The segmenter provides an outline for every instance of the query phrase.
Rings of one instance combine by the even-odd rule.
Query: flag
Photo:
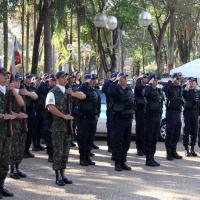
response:
[[[9,70],[10,74],[11,72],[12,77],[15,77],[16,73],[16,69],[15,66],[19,64],[21,64],[21,55],[20,57],[19,49],[16,38],[15,39],[12,51],[12,60]]]

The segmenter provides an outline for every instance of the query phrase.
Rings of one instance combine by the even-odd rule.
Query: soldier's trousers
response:
[[[132,120],[128,119],[126,120],[116,116],[113,117],[112,128],[111,136],[112,152],[112,157],[114,161],[119,162],[126,162],[127,153],[130,147],[131,139]]]
[[[159,117],[156,119],[149,117],[145,117],[145,122],[144,133],[145,137],[144,138],[144,142],[145,152],[147,156],[150,155],[154,155],[156,151],[157,138],[159,134],[160,128],[160,121]]]
[[[19,132],[14,131],[13,134],[13,136],[10,141],[11,145],[10,161],[10,165],[20,164],[23,158],[23,157],[25,146],[26,137],[27,137],[26,133],[24,133],[17,131]]]
[[[108,109],[106,110],[107,120],[106,124],[107,128],[107,144],[110,149],[111,147],[111,129],[112,115],[111,111]]]
[[[184,122],[185,124],[183,138],[183,146],[186,148],[188,148],[189,145],[194,147],[196,143],[198,127],[198,113],[196,112],[186,112],[188,113],[184,113]]]
[[[53,156],[53,170],[58,170],[65,169],[66,167],[67,161],[68,163],[68,158],[70,149],[71,141],[71,136],[66,133],[68,132],[58,131],[54,131],[56,132],[52,132],[52,137],[53,151],[54,149]]]
[[[144,113],[144,111],[142,110],[136,110],[135,112],[136,128],[136,146],[137,150],[144,150],[144,116],[145,118]]]
[[[166,139],[165,143],[167,152],[172,153],[176,151],[177,144],[179,140],[181,129],[181,124],[182,126],[181,119],[181,112],[175,111],[167,111],[166,114]]]
[[[77,140],[79,148],[80,156],[81,158],[82,156],[84,157],[83,159],[89,154],[91,149],[94,138],[95,133],[96,131],[97,119],[95,116],[93,119],[89,119],[82,117],[77,119]]]
[[[9,164],[10,150],[10,143],[9,139],[5,136],[0,135],[0,180],[4,180],[6,178],[9,168],[8,169]]]

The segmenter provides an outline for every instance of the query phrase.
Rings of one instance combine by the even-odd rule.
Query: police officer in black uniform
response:
[[[91,74],[87,74],[84,76],[85,82],[79,87],[79,91],[83,92],[86,96],[85,100],[80,101],[78,108],[77,117],[77,140],[79,148],[80,158],[80,165],[85,166],[91,165],[95,165],[95,162],[92,161],[90,157],[90,151],[92,147],[94,135],[96,130],[96,125],[97,123],[99,110],[98,109],[98,95],[94,88],[93,87],[93,82],[92,80],[93,78]]]
[[[121,71],[118,75],[117,80],[118,78],[118,83],[114,85],[115,86],[109,88],[109,95],[112,100],[111,110],[112,110],[111,138],[112,152],[112,158],[115,162],[115,170],[118,171],[127,170],[131,170],[131,169],[128,165],[127,167],[126,161],[127,153],[129,149],[131,141],[131,133],[132,125],[134,110],[134,95],[132,89],[128,86],[127,85],[127,74]]]
[[[26,106],[26,112],[28,115],[28,129],[27,138],[25,144],[24,158],[32,158],[35,156],[30,152],[30,148],[34,134],[34,126],[36,113],[35,108],[35,102],[38,98],[38,96],[35,91],[36,90],[31,84],[31,78],[33,77],[31,74],[27,73],[25,75],[25,83],[24,81],[25,87],[26,88],[21,91],[21,95],[25,97],[24,98]]]
[[[191,78],[188,78],[188,81],[184,90],[183,89],[184,107],[184,119],[185,125],[184,130],[183,141],[183,145],[185,148],[186,152],[186,156],[197,156],[197,154],[194,150],[195,145],[196,143],[198,127],[198,118],[200,113],[199,100],[200,102],[199,93],[196,88],[196,82],[194,78],[193,77],[189,77]],[[189,144],[191,147],[190,151],[189,149]]]
[[[111,77],[104,80],[104,83],[102,87],[102,92],[105,94],[106,98],[106,108],[107,106],[106,112],[107,120],[106,124],[107,128],[107,138],[108,152],[111,152],[111,125],[112,119],[111,121],[112,116],[111,116],[112,114],[110,104],[111,104],[109,94],[108,95],[109,88],[111,85],[117,83],[115,82],[114,82],[116,78],[118,73],[117,72],[113,72],[111,75]]]
[[[166,110],[166,140],[165,142],[167,154],[167,160],[180,159],[182,159],[182,155],[181,157],[177,152],[177,144],[179,140],[181,129],[181,124],[182,126],[181,119],[181,114],[183,103],[182,91],[181,82],[181,73],[176,73],[172,75],[172,81],[169,81],[167,85],[163,87],[163,92],[164,90],[167,99]]]
[[[160,128],[160,124],[162,109],[162,103],[163,103],[161,91],[157,88],[158,81],[159,77],[155,75],[151,75],[149,85],[146,86],[143,92],[143,93],[145,100],[145,109],[144,138],[144,143],[146,158],[146,165],[148,166],[157,167],[155,166],[160,166],[160,164],[154,160],[154,155],[156,151],[157,136],[159,135]]]
[[[148,74],[144,74],[143,76],[137,79],[136,84],[134,91],[135,99],[135,110],[136,128],[136,141],[137,155],[139,156],[143,156],[144,154],[144,117],[144,108],[145,104],[143,95],[142,93],[148,81]]]

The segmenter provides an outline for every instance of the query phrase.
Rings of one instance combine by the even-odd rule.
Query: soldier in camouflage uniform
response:
[[[16,118],[16,119],[12,121],[13,132],[13,136],[11,139],[11,146],[10,165],[10,177],[16,179],[25,178],[27,174],[25,174],[19,170],[19,165],[21,162],[23,158],[26,136],[26,130],[24,130],[23,123],[22,119],[23,120],[27,119],[28,115],[20,111],[22,110],[22,107],[26,106],[22,97],[19,93],[21,92],[19,90],[20,86],[20,82],[22,79],[17,74],[14,79],[11,83],[13,88],[11,97],[12,113]]]
[[[57,72],[56,76],[57,84],[48,94],[46,100],[46,106],[52,115],[53,117],[53,121],[51,126],[52,138],[53,147],[54,151],[53,158],[53,170],[55,170],[56,178],[56,184],[59,186],[63,186],[66,184],[72,184],[72,181],[67,178],[64,174],[64,170],[66,166],[68,160],[69,150],[71,142],[71,137],[69,129],[68,124],[70,120],[73,120],[73,118],[70,114],[70,109],[69,109],[68,100],[69,96],[68,95],[81,99],[85,98],[85,94],[78,92],[72,92],[72,90],[70,90],[66,91],[65,87],[68,81],[67,79],[67,75],[69,75],[62,71],[58,72]]]
[[[9,163],[9,157],[10,149],[9,140],[6,135],[6,123],[4,123],[8,120],[11,120],[15,118],[14,116],[9,114],[5,114],[6,112],[6,103],[8,100],[8,93],[6,89],[6,86],[8,78],[6,77],[8,77],[6,69],[2,68],[0,68],[0,198],[2,198],[2,195],[5,196],[11,197],[14,196],[13,193],[9,192],[4,186],[4,183],[7,175]]]

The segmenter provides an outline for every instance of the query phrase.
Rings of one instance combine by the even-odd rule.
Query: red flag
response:
[[[21,64],[21,57],[19,51],[19,49],[16,38],[15,39],[14,44],[12,52],[12,61],[10,66],[9,71],[12,75],[14,77],[15,77],[16,71],[16,70],[15,66],[19,64]]]

